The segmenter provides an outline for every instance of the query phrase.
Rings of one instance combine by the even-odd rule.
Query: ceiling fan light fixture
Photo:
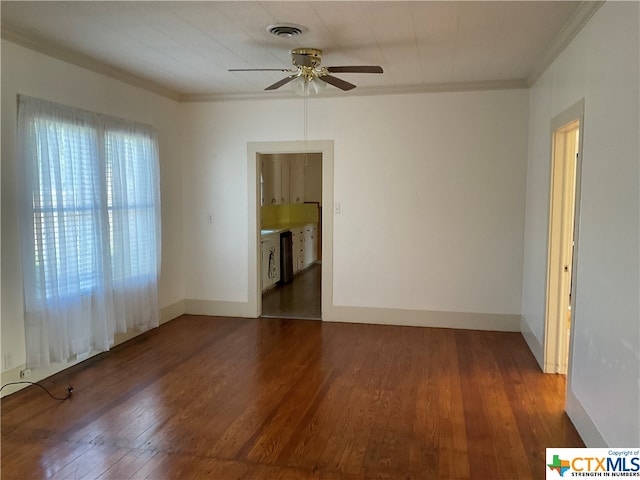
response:
[[[267,26],[266,30],[273,35],[279,37],[290,38],[298,36],[303,34],[307,32],[308,28],[301,25],[286,23],[288,24],[276,24]]]
[[[297,95],[302,96],[316,95],[320,93],[327,86],[326,82],[322,81],[317,77],[306,77],[303,75],[299,75],[290,83],[293,90]]]

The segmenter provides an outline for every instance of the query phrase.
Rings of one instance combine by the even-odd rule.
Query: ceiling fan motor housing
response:
[[[320,65],[322,57],[322,50],[313,48],[297,48],[292,51],[292,61],[295,66],[302,67],[307,67],[316,68]],[[303,56],[307,58],[309,64],[303,65],[299,64],[296,56]]]

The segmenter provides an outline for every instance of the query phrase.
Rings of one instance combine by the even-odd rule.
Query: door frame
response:
[[[580,215],[580,194],[584,132],[584,98],[551,120],[551,167],[549,184],[550,188],[548,220],[547,265],[547,280],[545,294],[545,324],[543,369],[545,373],[567,374],[570,369],[577,313],[576,311],[579,219]],[[563,278],[565,257],[556,250],[566,245],[566,227],[563,232],[562,221],[559,227],[553,211],[560,207],[553,202],[563,202],[566,192],[564,185],[559,195],[556,188],[558,182],[556,165],[558,161],[565,162],[566,157],[557,152],[565,146],[558,144],[559,138],[566,134],[568,127],[577,123],[578,133],[578,149],[575,165],[575,183],[572,233],[573,243],[571,269],[570,300],[571,314],[570,328],[571,333],[567,332],[566,315],[562,315],[560,300],[565,291],[567,279]],[[569,213],[565,205],[561,206],[563,216]],[[563,163],[562,170],[567,167]]]
[[[262,311],[260,236],[260,209],[261,205],[260,188],[260,175],[259,154],[310,153],[322,153],[322,227],[321,300],[321,316],[323,320],[333,303],[333,236],[334,140],[305,140],[296,141],[247,142],[248,212],[248,309],[256,318],[260,316]]]

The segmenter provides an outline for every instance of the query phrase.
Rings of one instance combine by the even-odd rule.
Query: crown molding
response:
[[[575,37],[600,7],[604,4],[604,0],[584,1],[543,54],[531,73],[526,79],[518,79],[495,81],[467,82],[449,82],[433,84],[384,87],[361,87],[347,94],[335,88],[328,88],[315,97],[322,98],[353,96],[396,95],[403,94],[456,92],[516,89],[526,89],[533,85],[544,72]],[[203,102],[300,98],[291,91],[286,89],[276,92],[268,92],[225,94],[183,94],[156,83],[67,48],[53,45],[44,40],[21,32],[9,26],[3,24],[0,33],[0,38],[57,59],[162,96],[175,101],[188,103]]]
[[[531,73],[527,78],[527,85],[530,87],[537,81],[544,72],[562,52],[577,35],[595,13],[605,2],[604,0],[599,0],[595,1],[583,1],[575,12],[559,33],[555,36],[553,40],[533,69]]]
[[[286,99],[300,98],[292,90],[284,89],[275,92],[240,93],[230,94],[182,94],[135,75],[66,48],[54,46],[40,39],[22,33],[10,27],[3,25],[0,34],[1,38],[8,41],[57,59],[160,95],[175,101],[191,103],[202,102]],[[514,80],[471,82],[451,82],[432,84],[385,87],[360,87],[346,94],[338,89],[329,87],[313,98],[326,98],[350,96],[364,96],[473,91],[516,89],[528,89],[527,81],[523,79]]]
[[[3,24],[1,28],[0,37],[10,42],[65,62],[111,78],[145,90],[149,91],[178,102],[182,101],[182,95],[175,91],[160,85],[152,81],[135,75],[92,58],[88,56],[66,48],[53,45],[39,38],[21,32]]]
[[[478,91],[520,89],[529,89],[526,79],[516,79],[514,80],[471,82],[455,82],[384,87],[359,87],[346,93],[335,88],[327,89],[316,95],[312,95],[311,98],[325,98],[363,96],[393,95],[428,93],[465,92]],[[253,100],[286,99],[298,99],[302,98],[286,88],[281,91],[272,92],[226,94],[206,94],[184,95],[181,101],[190,103]]]

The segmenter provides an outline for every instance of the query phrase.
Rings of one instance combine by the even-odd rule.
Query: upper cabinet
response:
[[[300,158],[298,154],[275,154],[271,155],[262,155],[261,162],[261,172],[262,206],[279,205],[294,203],[304,203],[305,172],[304,159]]]
[[[305,197],[305,167],[303,159],[293,159],[289,163],[289,203],[295,204],[296,203],[304,203]]]
[[[275,205],[279,205],[288,203],[288,170],[287,172],[284,185],[287,187],[283,189],[283,170],[282,163],[287,161],[280,156],[272,155],[264,155],[261,160],[262,176],[261,180],[262,186],[262,206]],[[286,190],[286,202],[285,199],[285,194],[283,190]]]
[[[279,196],[279,192],[281,188],[280,183],[280,175],[277,176],[277,186],[275,181],[276,179],[274,168],[274,162],[272,162],[270,157],[263,156],[261,160],[261,172],[262,206],[275,205]]]
[[[286,204],[290,203],[290,189],[289,185],[290,181],[290,172],[289,164],[290,162],[287,156],[278,156],[275,158],[275,162],[277,165],[276,169],[280,171],[281,184],[280,199],[280,204]]]

